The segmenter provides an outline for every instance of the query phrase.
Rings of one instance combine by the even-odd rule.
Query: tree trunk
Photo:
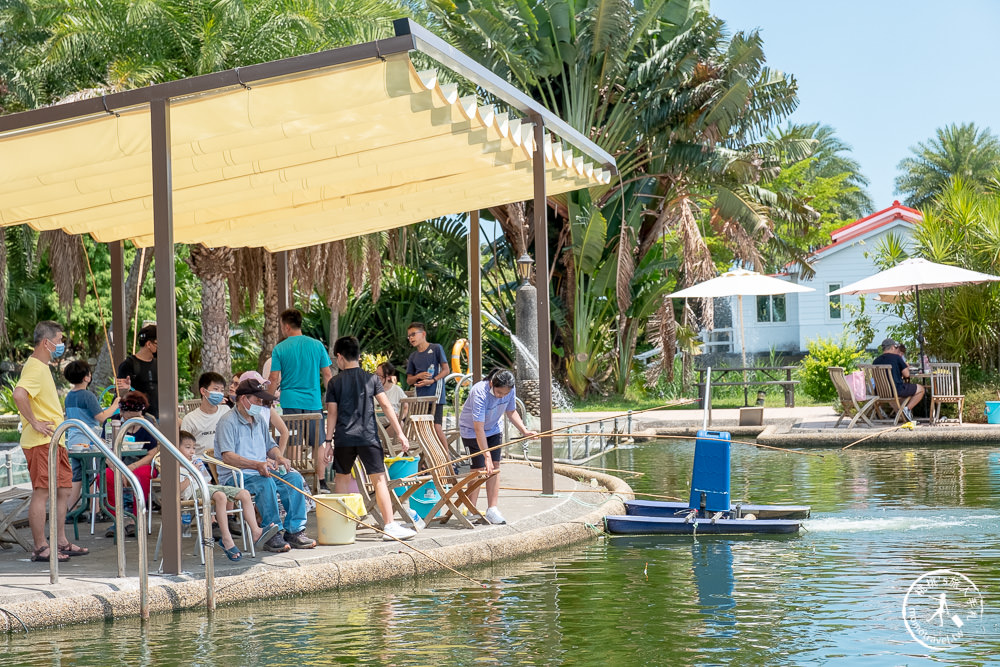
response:
[[[212,273],[202,277],[202,301],[201,305],[202,323],[202,350],[201,359],[203,372],[214,371],[230,379],[232,367],[230,348],[229,322],[226,311],[226,277],[220,273]]]
[[[279,321],[276,267],[274,256],[269,253],[264,253],[264,283],[263,298],[264,324],[262,332],[261,349],[259,360],[259,367],[263,368],[264,363],[271,357],[272,350],[278,342],[280,325]]]
[[[126,333],[129,328],[128,324],[134,319],[137,309],[137,286],[144,283],[147,274],[154,254],[150,248],[145,251],[136,252],[124,288],[125,303]],[[93,374],[94,390],[99,391],[112,382],[117,366],[123,359],[112,359],[105,339]]]
[[[336,341],[339,337],[339,313],[336,307],[330,309],[329,332],[329,338],[328,351],[331,359],[334,359],[334,346]]]

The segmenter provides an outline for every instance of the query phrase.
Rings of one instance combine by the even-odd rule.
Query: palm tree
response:
[[[921,142],[910,149],[913,155],[900,161],[896,168],[902,173],[895,180],[896,192],[904,197],[907,205],[914,207],[922,207],[930,203],[934,196],[946,188],[950,179],[956,176],[972,186],[985,187],[1000,162],[1000,141],[989,128],[978,128],[973,122],[959,125],[953,124],[936,130],[935,137],[925,143]]]

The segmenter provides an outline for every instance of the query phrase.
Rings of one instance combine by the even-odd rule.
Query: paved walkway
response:
[[[504,461],[501,486],[528,490],[502,490],[500,505],[508,524],[500,526],[479,526],[472,530],[459,527],[454,519],[444,526],[433,524],[408,543],[435,556],[461,571],[464,566],[496,562],[576,542],[594,535],[592,528],[607,513],[623,513],[620,497],[598,490],[597,482],[623,495],[631,491],[621,480],[597,473],[580,473],[582,482],[565,475],[556,475],[556,497],[541,497],[541,471],[536,467]],[[30,554],[18,548],[0,551],[0,607],[15,612],[30,628],[134,614],[137,610],[138,590],[136,538],[126,540],[127,578],[117,578],[117,554],[113,539],[102,537],[109,524],[103,523],[93,537],[82,525],[80,544],[92,550],[88,556],[75,557],[59,566],[59,583],[50,585],[48,564],[30,562]],[[221,552],[215,554],[216,592],[220,604],[314,591],[438,571],[439,567],[396,542],[385,542],[370,529],[360,529],[355,544],[291,551],[284,554],[259,553],[253,560],[246,551],[242,562],[230,563]],[[155,574],[159,563],[150,563],[150,600],[154,612],[204,606],[204,569],[194,551],[195,539],[184,539],[183,575],[169,576]],[[0,632],[20,629],[20,625],[0,612]],[[310,513],[307,535],[317,535],[315,513]],[[151,558],[158,530],[156,524],[147,542]],[[485,508],[485,493],[481,494],[479,506]],[[559,467],[561,471],[572,475],[572,469]]]

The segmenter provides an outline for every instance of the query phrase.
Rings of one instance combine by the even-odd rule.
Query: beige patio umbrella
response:
[[[759,273],[742,269],[734,269],[717,277],[670,294],[669,297],[686,298],[708,298],[737,296],[742,350],[742,366],[746,368],[746,356],[742,300],[743,296],[759,296],[809,292],[814,291],[814,289]]]

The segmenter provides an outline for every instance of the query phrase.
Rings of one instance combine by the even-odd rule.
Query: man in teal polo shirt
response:
[[[296,309],[288,309],[281,314],[281,331],[284,339],[273,348],[271,368],[269,375],[269,389],[273,392],[280,390],[280,403],[283,414],[322,414],[323,405],[322,400],[323,393],[332,376],[332,366],[328,352],[321,342],[302,333],[303,314]],[[316,456],[315,449],[320,443],[321,435],[326,431],[321,419],[319,424],[311,424],[307,438],[308,444],[313,447],[317,485],[321,490],[325,483],[325,466],[322,456]]]

